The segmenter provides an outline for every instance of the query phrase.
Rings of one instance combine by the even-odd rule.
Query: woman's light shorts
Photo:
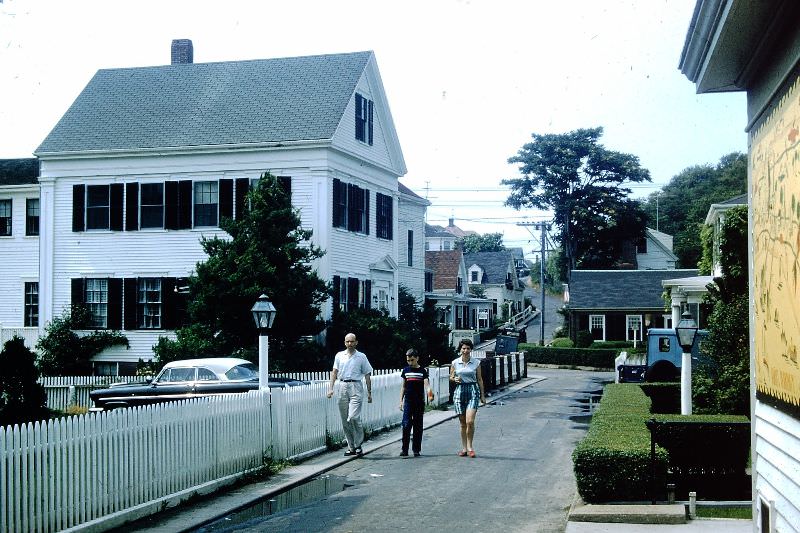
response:
[[[464,414],[467,409],[477,410],[479,405],[480,397],[479,388],[477,383],[463,383],[456,386],[453,395],[453,401],[455,412],[458,414]]]

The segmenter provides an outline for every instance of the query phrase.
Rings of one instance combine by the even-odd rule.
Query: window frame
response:
[[[632,315],[626,315],[626,341],[633,341],[642,342],[643,338],[643,319],[642,315],[630,314]],[[631,331],[638,332],[638,336],[635,332],[631,338]],[[637,327],[630,327],[633,325]]]
[[[99,185],[86,185],[85,216],[85,227],[87,231],[95,230],[97,231],[110,230],[110,226],[111,218],[110,214],[111,208],[111,189],[110,184],[103,184]],[[104,203],[99,203],[101,199],[100,189],[105,189],[105,195]]]
[[[108,329],[109,280],[106,278],[86,278],[84,282],[83,295],[83,303],[89,312],[91,328],[99,328]],[[89,295],[98,295],[98,301],[94,301],[94,296],[91,300]]]
[[[9,198],[0,199],[0,236],[12,236],[13,208],[13,199]],[[7,214],[4,213],[5,209],[3,206],[7,206]]]
[[[359,93],[355,93],[355,139],[362,143],[372,146],[374,142],[374,102]]]
[[[389,240],[393,240],[393,200],[392,196],[376,192],[376,236],[381,239]]]
[[[602,329],[602,335],[600,340],[605,341],[606,339],[606,319],[605,315],[592,314],[594,315],[589,315],[589,325],[588,330],[591,335],[594,329]],[[595,321],[599,321],[600,325],[596,328],[594,326]]]
[[[218,227],[219,223],[219,212],[220,208],[219,191],[219,182],[215,180],[207,180],[205,181],[194,181],[193,186],[192,202],[193,210],[193,227]],[[210,200],[212,201],[202,202],[198,201],[198,194],[201,200]],[[203,190],[207,185],[209,190]]]
[[[40,198],[26,198],[26,225],[25,236],[38,236],[40,231]],[[35,207],[31,206],[35,203]],[[35,210],[35,214],[31,213]]]
[[[36,282],[24,282],[24,301],[23,308],[24,316],[23,321],[24,327],[38,327],[39,323],[39,284],[37,280]]]
[[[163,329],[163,297],[162,277],[144,277],[137,278],[136,299],[136,325],[137,329]],[[157,296],[155,300],[150,299],[153,295]]]
[[[138,187],[139,191],[139,229],[164,229],[165,223],[165,189],[164,182],[151,182],[149,183],[140,183]],[[145,192],[145,188],[149,189],[154,188],[160,188],[160,203],[146,203],[145,199],[146,193],[149,201],[150,194]],[[160,216],[160,220],[158,224],[150,222],[149,219],[155,220],[157,212]]]

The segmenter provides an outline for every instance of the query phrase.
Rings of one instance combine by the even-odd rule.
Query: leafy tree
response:
[[[567,274],[585,260],[596,267],[603,259],[618,258],[619,242],[634,242],[644,235],[644,226],[635,223],[642,217],[636,213],[636,206],[628,198],[632,190],[621,186],[625,183],[636,183],[650,180],[649,172],[640,166],[638,157],[609,150],[598,143],[604,129],[598,128],[580,129],[564,134],[532,134],[533,141],[524,145],[515,156],[508,159],[509,163],[519,163],[523,177],[505,180],[501,183],[511,186],[512,191],[505,203],[517,209],[528,207],[554,211],[554,223],[559,229],[559,239],[567,266]]]
[[[0,426],[7,426],[41,420],[48,418],[49,412],[46,406],[46,394],[44,389],[38,382],[39,374],[35,362],[36,355],[26,347],[22,338],[15,336],[4,344],[3,348],[0,352],[0,402]]]
[[[50,321],[45,328],[44,335],[37,340],[36,349],[39,354],[38,367],[44,376],[79,376],[92,374],[92,358],[108,348],[115,346],[129,346],[128,338],[118,331],[108,330],[94,330],[87,334],[80,335],[75,332],[90,329],[90,315],[85,306],[77,305],[72,307],[71,312],[66,312]]]
[[[678,258],[679,268],[696,268],[701,258],[701,250],[700,233],[710,205],[747,193],[747,155],[740,153],[733,153],[722,157],[717,165],[698,165],[687,168],[673,178],[662,190],[650,195],[643,206],[651,222],[651,227],[658,227],[659,231],[672,235],[674,239],[673,251]]]
[[[463,251],[466,253],[489,252],[502,251],[506,249],[503,243],[503,234],[498,232],[499,233],[493,233],[466,235],[463,239]]]
[[[711,361],[707,364],[701,364],[693,373],[693,399],[699,413],[710,413],[749,414],[750,386],[749,347],[749,312],[747,256],[747,209],[744,205],[728,209],[719,237],[721,277],[715,279],[715,283],[709,286],[708,302],[713,306],[709,319],[709,335],[703,346],[704,353]],[[710,246],[710,240],[704,244]]]
[[[270,336],[270,364],[273,369],[287,368],[298,355],[297,350],[320,351],[300,338],[319,333],[325,325],[319,314],[319,307],[328,297],[328,287],[312,268],[312,261],[322,256],[324,252],[310,243],[312,232],[301,227],[299,213],[291,206],[291,199],[277,178],[266,172],[247,196],[248,207],[238,220],[222,219],[220,226],[231,238],[203,238],[201,244],[208,258],[197,265],[196,272],[189,280],[188,325],[178,330],[176,340],[162,338],[154,348],[157,364],[162,365],[170,360],[202,356],[236,355],[252,360],[257,360],[257,333],[250,310],[260,294],[265,293],[276,307],[277,314]]]
[[[333,354],[344,349],[343,340],[345,335],[350,332],[355,333],[359,341],[359,349],[367,354],[374,368],[397,368],[405,364],[404,353],[410,348],[415,348],[422,356],[422,363],[427,364],[434,359],[440,362],[451,361],[455,352],[448,342],[449,329],[439,324],[436,315],[435,302],[426,299],[420,308],[414,297],[406,288],[401,286],[399,290],[399,315],[397,319],[390,317],[386,311],[374,309],[357,309],[335,315],[327,331],[327,348],[329,352],[326,368],[330,368],[333,360]]]

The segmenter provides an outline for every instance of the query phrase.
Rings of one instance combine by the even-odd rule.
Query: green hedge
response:
[[[526,343],[518,345],[518,350],[526,352],[526,361],[535,363],[571,366],[583,366],[608,369],[613,369],[615,359],[620,351],[613,349],[565,348],[544,347]]]
[[[699,488],[698,495],[701,499],[748,499],[749,477],[745,475],[749,448],[749,429],[742,425],[746,417],[731,415],[704,415],[652,414],[653,398],[659,398],[659,403],[674,405],[675,384],[642,384],[628,383],[607,385],[586,435],[578,444],[572,454],[574,471],[579,494],[587,504],[615,501],[665,500],[668,467],[672,473],[670,480],[676,483],[679,496],[685,500],[688,491]],[[657,439],[655,474],[656,494],[652,494],[651,470],[650,433],[646,422],[651,419],[661,422],[677,422],[661,432]]]
[[[613,501],[641,501],[649,499],[651,473],[650,454],[650,434],[645,422],[652,417],[650,413],[650,400],[637,384],[610,384],[605,387],[603,397],[594,414],[587,434],[578,444],[572,454],[575,477],[579,494],[586,503],[595,503]],[[661,487],[665,486],[668,455],[664,449],[656,448],[656,486]]]

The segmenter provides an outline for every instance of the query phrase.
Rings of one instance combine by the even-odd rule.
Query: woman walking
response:
[[[475,420],[479,403],[485,405],[486,401],[483,381],[481,371],[480,361],[471,357],[473,342],[468,339],[463,339],[459,342],[458,351],[460,356],[451,363],[450,380],[456,384],[453,396],[453,402],[456,412],[459,416],[462,448],[457,454],[463,457],[468,456],[472,458],[477,457],[473,448],[473,440],[475,428]]]

